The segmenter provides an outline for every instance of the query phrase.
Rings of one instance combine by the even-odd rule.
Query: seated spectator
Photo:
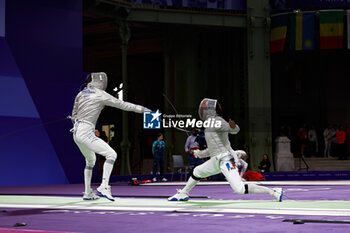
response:
[[[263,156],[263,160],[261,161],[259,166],[257,167],[259,168],[261,172],[270,172],[270,170],[271,162],[270,162],[267,154],[264,154]]]

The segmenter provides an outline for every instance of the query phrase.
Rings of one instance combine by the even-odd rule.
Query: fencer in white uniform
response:
[[[73,133],[73,138],[85,158],[86,164],[84,171],[84,176],[85,190],[83,198],[85,200],[95,200],[99,198],[91,188],[91,184],[92,170],[96,161],[96,157],[95,152],[105,157],[106,159],[103,166],[103,175],[101,185],[97,188],[97,192],[109,200],[114,201],[111,191],[109,183],[110,176],[117,156],[117,153],[104,141],[95,135],[94,131],[97,120],[102,110],[106,106],[111,106],[126,111],[132,111],[138,113],[142,113],[150,110],[142,106],[123,101],[116,98],[105,92],[108,82],[106,73],[101,72],[99,73],[91,73],[87,79],[87,86],[83,90],[79,92],[75,99],[71,118],[74,124],[72,131]]]
[[[236,166],[238,159],[236,152],[232,149],[229,141],[228,134],[237,134],[241,128],[232,121],[227,122],[217,113],[221,111],[221,107],[217,101],[217,100],[205,98],[201,102],[199,108],[199,115],[202,120],[207,120],[217,122],[221,122],[221,127],[214,128],[220,124],[216,124],[212,127],[205,128],[205,136],[207,143],[207,149],[201,151],[196,149],[193,154],[199,158],[210,157],[210,159],[195,168],[185,187],[177,192],[176,194],[168,198],[169,201],[186,201],[190,198],[188,194],[193,187],[199,182],[201,178],[205,178],[222,172],[223,174],[233,190],[238,194],[259,193],[266,193],[271,195],[275,200],[282,201],[283,191],[281,188],[276,188],[272,189],[254,184],[244,184],[241,179]]]
[[[242,150],[235,150],[234,152],[236,153],[238,160],[238,162],[236,164],[239,170],[241,171],[240,176],[242,180],[242,181],[246,181],[243,177],[243,176],[246,171],[248,167],[248,163],[246,162],[247,156],[246,152]]]

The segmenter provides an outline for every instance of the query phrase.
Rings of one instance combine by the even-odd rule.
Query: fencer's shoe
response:
[[[177,189],[177,193],[174,195],[168,198],[168,201],[188,201],[189,197],[187,193],[182,193],[182,190],[181,189]]]
[[[160,181],[165,182],[169,181],[165,178],[164,178]]]
[[[98,194],[99,194],[111,201],[115,201],[115,200],[111,194],[111,187],[109,185],[105,186],[104,185],[100,185],[97,189]]]
[[[95,193],[93,190],[88,191],[90,192],[83,192],[83,200],[97,200],[101,198],[97,195]]]
[[[273,188],[273,195],[272,195],[274,199],[275,199],[280,202],[282,201],[283,193],[283,189],[281,188]]]
[[[155,176],[152,180],[153,182],[157,182],[157,178]]]

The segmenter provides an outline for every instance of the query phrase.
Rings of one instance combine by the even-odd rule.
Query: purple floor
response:
[[[13,224],[19,222],[27,222],[27,226],[15,229],[25,229],[73,232],[92,232],[144,233],[149,232],[153,233],[198,232],[202,233],[229,232],[326,232],[350,232],[350,224],[311,223],[299,224],[294,224],[290,222],[282,222],[283,219],[311,219],[334,220],[350,220],[349,217],[303,216],[273,215],[229,214],[195,213],[119,211],[77,210],[25,209],[9,209],[4,212],[0,213],[0,228],[9,228],[14,229]],[[286,199],[301,200],[350,200],[349,190],[350,186],[284,186]],[[83,185],[58,185],[52,186],[10,187],[0,188],[0,194],[53,194],[79,196],[83,190]],[[176,189],[183,186],[139,186],[113,185],[112,190],[114,195],[126,196],[130,195],[135,196],[169,196],[175,193]],[[209,196],[213,199],[262,199],[271,200],[270,196],[263,194],[241,195],[233,193],[229,186],[197,186],[191,192],[191,196]]]

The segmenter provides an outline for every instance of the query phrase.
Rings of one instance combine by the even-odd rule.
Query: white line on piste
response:
[[[249,214],[263,214],[284,215],[303,215],[324,216],[336,216],[349,217],[350,215],[350,211],[340,211],[330,210],[324,211],[308,209],[301,210],[279,209],[238,209],[234,208],[230,209],[217,209],[201,208],[199,209],[193,209],[189,210],[185,209],[180,210],[176,210],[176,212],[194,212],[215,213],[233,213],[238,214],[236,213]]]
[[[250,181],[246,182],[243,182],[249,184],[254,184],[267,185],[267,186],[271,185],[292,186],[348,186],[350,185],[350,181]],[[154,183],[148,183],[142,184],[140,185],[153,186],[182,186],[186,185],[186,182],[158,182]],[[213,182],[207,181],[202,181],[204,182],[200,182],[196,185],[210,186],[221,185],[228,185],[230,184],[226,181],[217,181]]]
[[[230,207],[226,208],[224,207],[220,208],[216,207],[207,207],[199,206],[201,207],[185,206],[178,207],[170,206],[158,207],[136,206],[127,206],[109,205],[101,206],[81,205],[77,205],[35,204],[12,204],[0,203],[0,208],[21,208],[44,209],[66,209],[93,210],[136,211],[168,212],[188,213],[192,213],[196,212],[201,213],[212,213],[253,214],[283,215],[297,215],[328,216],[335,216],[350,217],[350,210],[338,209],[318,209],[296,208],[251,208],[234,208]]]

